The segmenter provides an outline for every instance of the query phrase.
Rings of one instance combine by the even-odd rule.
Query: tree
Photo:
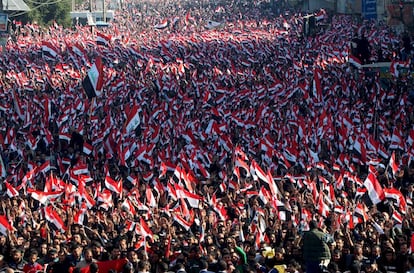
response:
[[[70,15],[71,7],[71,0],[48,0],[41,3],[41,2],[34,1],[28,2],[28,4],[31,10],[27,14],[23,15],[22,22],[32,22],[36,21],[39,25],[48,26],[56,23],[65,27],[70,27],[71,23]]]

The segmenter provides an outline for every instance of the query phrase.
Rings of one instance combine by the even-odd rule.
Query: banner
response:
[[[364,19],[377,19],[377,0],[362,0],[362,5],[361,12]]]
[[[128,261],[124,257],[124,259],[111,260],[107,261],[99,261],[95,263],[97,264],[99,269],[99,273],[107,273],[111,271],[111,270],[115,270],[115,272],[122,272],[125,265]],[[80,272],[83,273],[90,273],[89,266],[85,266],[87,267],[81,268]]]

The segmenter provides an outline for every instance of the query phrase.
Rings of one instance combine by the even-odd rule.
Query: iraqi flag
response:
[[[106,176],[105,181],[105,187],[114,192],[120,195],[122,192],[122,180],[117,181],[113,179],[109,176]]]
[[[160,30],[167,28],[169,23],[168,24],[168,20],[163,20],[162,22],[155,25],[154,28]]]
[[[173,214],[173,220],[183,227],[186,231],[189,231],[191,227],[192,223],[188,221],[187,222],[184,218],[177,214]]]
[[[153,233],[152,231],[145,220],[141,217],[140,220],[140,234],[145,237],[150,237],[151,241],[153,237]]]
[[[327,14],[325,10],[323,9],[322,9],[315,15],[315,19],[318,21],[322,20],[326,18],[327,18]]]
[[[74,215],[73,217],[73,221],[75,224],[82,225],[84,224],[85,215],[87,210],[87,206],[84,202],[82,205],[82,208],[77,211]]]
[[[0,233],[6,236],[8,235],[8,232],[13,231],[13,227],[10,223],[5,215],[0,215]]]
[[[364,182],[364,186],[367,188],[368,194],[373,204],[377,204],[381,202],[381,201],[385,199],[385,194],[379,182],[373,173],[370,173]]]
[[[319,102],[320,101],[322,97],[322,90],[321,79],[322,75],[321,74],[322,72],[319,68],[315,69],[313,75],[313,94],[314,98],[317,98]]]
[[[56,199],[60,197],[61,197],[64,192],[64,191],[47,192],[37,191],[39,190],[28,189],[28,193],[30,194],[32,198],[38,201],[42,204],[45,205],[52,200]]]
[[[84,142],[83,147],[83,153],[87,154],[85,155],[89,155],[91,154],[93,150],[93,146],[90,143]]]
[[[94,64],[93,65],[90,69],[87,75],[84,79],[82,83],[83,89],[84,87],[85,92],[89,99],[96,97],[101,95],[104,79],[104,76],[102,60],[101,57],[97,57]]]
[[[57,229],[64,233],[66,233],[65,232],[67,228],[66,228],[62,219],[56,211],[54,211],[52,206],[49,206],[45,208],[45,217],[47,221],[51,224]]]
[[[51,43],[47,41],[43,41],[42,44],[42,51],[45,56],[53,58],[57,58],[55,57],[57,56],[59,51],[57,47]]]
[[[136,129],[140,123],[140,119],[139,112],[140,110],[138,106],[136,105],[134,105],[130,111],[128,115],[127,119],[125,123],[125,131],[127,134],[132,131]]]
[[[393,151],[389,161],[389,166],[391,169],[393,175],[395,178],[399,169],[399,167],[396,161],[395,155],[395,151]]]
[[[205,28],[209,29],[210,30],[218,28],[222,25],[222,23],[210,20],[209,20],[205,26]]]
[[[204,199],[200,196],[196,194],[194,194],[184,189],[182,189],[182,194],[185,196],[183,196],[190,206],[190,207],[195,208],[199,208],[199,202]]]
[[[96,38],[96,42],[98,45],[107,46],[110,44],[112,37],[110,35],[106,35],[100,32],[98,32]]]
[[[348,62],[354,66],[359,69],[362,68],[362,61],[361,63],[360,59],[353,55],[350,55],[348,61]]]
[[[11,198],[19,196],[19,192],[9,183],[7,182],[4,183],[6,187],[6,193],[9,198]]]

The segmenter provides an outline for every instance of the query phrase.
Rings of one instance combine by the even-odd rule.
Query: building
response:
[[[30,9],[28,5],[22,0],[2,0],[0,8],[0,11],[4,12],[17,11],[30,11]]]

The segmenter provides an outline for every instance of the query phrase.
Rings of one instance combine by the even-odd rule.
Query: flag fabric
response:
[[[356,222],[367,222],[369,218],[369,214],[368,216],[367,211],[368,210],[364,203],[358,203],[355,208],[354,212],[354,216],[358,218],[358,221]]]
[[[84,174],[89,174],[88,166],[85,164],[81,164],[83,163],[79,164],[78,164],[72,168],[72,171],[75,176],[78,176]]]
[[[50,160],[49,160],[45,162],[38,168],[38,172],[40,172],[44,174],[51,170]]]
[[[121,206],[125,211],[134,216],[135,214],[136,216],[136,211],[134,206],[132,202],[127,198],[127,199],[123,200],[125,201],[121,204]]]
[[[174,221],[176,222],[183,227],[186,231],[190,230],[192,224],[179,215],[174,213],[173,216]]]
[[[0,215],[0,233],[6,236],[8,236],[8,232],[14,231],[12,230],[14,229],[13,227],[10,223],[5,215]]]
[[[320,11],[316,13],[315,18],[318,21],[322,20],[327,17],[327,14],[325,10],[324,9],[320,9]]]
[[[43,41],[42,44],[42,52],[50,57],[54,58],[57,57],[59,50],[57,47],[50,42],[48,41]]]
[[[385,198],[390,199],[390,200],[395,202],[398,207],[399,212],[405,214],[407,210],[407,203],[406,199],[402,193],[398,189],[394,188],[384,188],[383,191],[384,189]]]
[[[82,194],[83,199],[85,202],[88,209],[90,209],[95,206],[96,202],[94,198],[86,191],[84,191],[83,196]]]
[[[148,186],[147,186],[146,190],[145,194],[146,192],[146,204],[150,207],[154,208],[158,206],[157,201],[155,198],[151,188]]]
[[[46,192],[30,189],[28,189],[28,193],[30,194],[32,198],[38,201],[42,204],[45,205],[52,200],[61,197],[64,192],[62,189],[62,191],[50,192]]]
[[[111,190],[105,189],[101,192],[97,192],[97,201],[100,202],[99,207],[105,210],[110,210],[108,209],[114,206]]]
[[[128,115],[127,119],[125,123],[125,130],[127,134],[136,129],[140,123],[140,114],[139,116],[140,109],[138,105],[134,105],[131,109]]]
[[[66,228],[62,219],[59,215],[53,208],[52,206],[47,206],[44,211],[46,220],[48,221],[56,227],[54,228],[56,228],[62,232],[65,233],[67,228]]]
[[[85,216],[87,207],[85,203],[84,202],[82,208],[77,211],[74,215],[73,218],[73,223],[80,225],[83,225],[84,223]]]
[[[216,29],[217,28],[221,26],[222,24],[222,23],[211,20],[210,20],[206,22],[205,28],[206,28],[210,30]]]
[[[93,150],[93,146],[89,143],[88,142],[84,142],[83,145],[83,153],[87,155],[90,155],[91,154]]]
[[[11,198],[19,196],[19,192],[9,183],[8,182],[4,182],[4,183],[6,187],[6,192],[7,196],[9,196]]]
[[[117,181],[113,179],[109,176],[106,176],[105,181],[105,187],[112,191],[113,192],[117,193],[119,196],[122,192],[122,180]]]
[[[390,66],[390,71],[389,69],[390,74],[396,78],[397,78],[401,75],[400,71],[403,69],[409,69],[410,65],[410,63],[409,61],[405,61],[393,60]]]
[[[362,68],[362,64],[361,60],[357,57],[353,55],[350,55],[349,57],[349,61],[348,59],[349,63],[350,63],[357,68]]]
[[[403,220],[403,216],[396,210],[394,210],[392,214],[392,218],[396,223],[397,224],[402,224]]]
[[[182,189],[183,196],[185,200],[189,203],[190,207],[198,209],[199,207],[199,203],[203,198],[200,196],[196,194],[190,192],[184,189]]]
[[[92,66],[88,72],[87,75],[82,82],[82,86],[88,98],[90,99],[101,95],[102,90],[104,81],[104,76],[103,65],[101,57],[97,57],[94,64]]]
[[[389,161],[389,166],[391,169],[393,176],[396,177],[396,175],[399,169],[398,165],[396,161],[395,155],[395,151],[393,151]]]
[[[379,182],[372,172],[370,173],[364,182],[364,186],[365,186],[368,192],[368,194],[373,204],[377,204],[381,202],[381,201],[385,199],[385,194]]]
[[[150,237],[152,240],[153,234],[153,232],[152,231],[144,219],[141,216],[140,220],[140,224],[139,222],[140,228],[140,232],[142,236],[146,237]]]
[[[97,44],[99,45],[106,46],[110,45],[110,44],[112,37],[109,35],[107,35],[101,32],[97,32],[96,41]]]
[[[163,20],[163,21],[155,25],[154,28],[160,30],[165,29],[167,28],[169,24],[168,20]]]
[[[129,261],[125,258],[121,258],[121,259],[112,260],[104,261],[97,261],[96,263],[99,269],[99,273],[106,273],[115,271],[116,272],[121,272],[123,271],[125,266],[128,262]],[[90,273],[90,269],[89,265],[82,268],[80,268],[80,272],[83,273]]]

